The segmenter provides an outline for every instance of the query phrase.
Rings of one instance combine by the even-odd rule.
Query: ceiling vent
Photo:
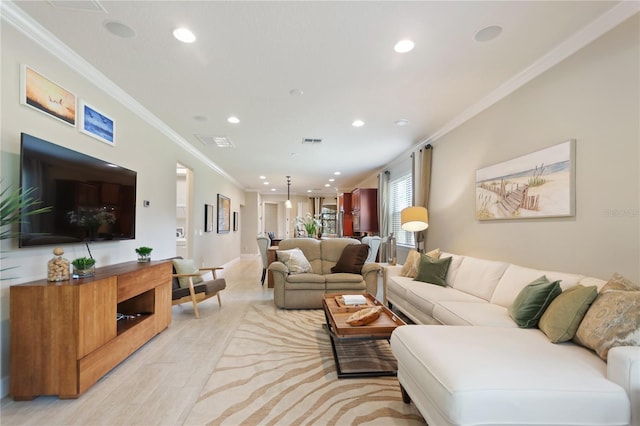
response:
[[[220,136],[202,135],[196,134],[195,136],[203,145],[208,146],[216,146],[222,148],[233,148],[234,146],[230,139],[225,136]]]
[[[65,9],[82,11],[95,12],[106,12],[106,10],[101,4],[98,0],[50,0],[48,1],[54,8]]]
[[[322,142],[322,139],[316,138],[304,138],[302,141],[303,144],[318,144]]]

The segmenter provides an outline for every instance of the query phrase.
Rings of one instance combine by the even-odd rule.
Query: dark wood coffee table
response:
[[[391,370],[383,370],[348,372],[342,371],[338,354],[336,348],[336,343],[340,344],[373,340],[389,340],[393,331],[398,326],[406,325],[406,323],[380,302],[372,294],[365,294],[366,305],[352,306],[345,305],[341,298],[342,294],[325,294],[323,304],[326,320],[326,327],[329,334],[338,377],[345,378],[392,376],[397,376],[397,369]],[[381,316],[374,321],[368,324],[360,326],[352,326],[346,323],[347,319],[355,312],[372,306],[382,306]]]

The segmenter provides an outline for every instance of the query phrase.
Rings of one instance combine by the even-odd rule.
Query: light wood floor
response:
[[[77,400],[61,400],[55,396],[42,396],[28,402],[16,402],[6,396],[0,404],[0,421],[1,425],[151,425],[158,424],[167,425],[182,424],[187,416],[227,345],[238,324],[252,303],[267,303],[273,299],[273,291],[260,284],[262,265],[260,258],[250,259],[242,258],[225,269],[223,274],[227,281],[227,289],[221,292],[222,308],[218,306],[217,298],[212,298],[199,304],[200,319],[194,318],[192,306],[188,304],[173,307],[173,320],[169,328],[154,338],[113,370]]]
[[[173,307],[173,317],[172,324],[114,369],[77,400],[61,400],[56,396],[42,396],[28,402],[16,402],[6,396],[0,403],[0,422],[1,426],[12,425],[176,425],[183,424],[228,344],[230,338],[251,304],[260,303],[273,303],[273,290],[261,285],[262,264],[259,257],[242,258],[226,268],[221,275],[227,280],[227,288],[221,292],[222,308],[218,306],[217,298],[212,298],[199,304],[200,318],[194,318],[192,305],[188,304]],[[382,285],[379,279],[379,299]]]

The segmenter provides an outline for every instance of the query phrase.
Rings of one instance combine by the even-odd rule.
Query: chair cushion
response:
[[[508,309],[509,316],[522,328],[533,328],[537,326],[540,318],[553,299],[559,295],[562,291],[558,281],[549,282],[546,276],[541,276],[522,289],[512,304]]]
[[[194,290],[196,294],[200,293],[211,294],[226,288],[226,282],[224,278],[220,278],[214,280],[204,281],[204,282],[194,286]],[[176,300],[186,296],[190,295],[189,288],[180,288],[172,291],[172,300]]]
[[[345,246],[339,259],[335,266],[331,268],[331,273],[347,273],[360,274],[363,266],[368,255],[369,248],[368,245],[362,244],[354,244]]]
[[[172,262],[177,274],[189,274],[198,273],[199,269],[195,265],[193,259],[173,259]],[[179,278],[180,287],[184,288],[188,288],[188,276]],[[191,277],[194,285],[204,282],[201,276],[196,277]]]
[[[301,249],[297,248],[287,250],[278,250],[277,253],[278,260],[285,264],[288,269],[290,274],[312,273],[311,265],[305,256]]]

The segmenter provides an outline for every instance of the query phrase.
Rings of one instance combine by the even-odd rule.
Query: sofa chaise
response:
[[[352,238],[332,238],[319,240],[311,238],[294,238],[281,240],[277,254],[277,260],[269,265],[269,270],[273,272],[274,286],[274,302],[277,307],[289,309],[317,309],[322,308],[323,294],[328,293],[370,293],[375,295],[377,291],[379,265],[375,263],[364,263],[368,254],[369,247]],[[299,249],[310,266],[310,270],[302,272],[298,271],[292,271],[293,267],[282,259],[283,252]],[[353,250],[347,249],[355,254],[350,257],[343,254],[348,246],[353,246]],[[331,272],[337,268],[347,272]],[[340,264],[346,268],[339,268]]]
[[[443,282],[438,285],[417,281],[401,274],[402,266],[384,267],[384,283],[387,302],[417,324],[396,328],[391,339],[392,350],[398,361],[398,377],[404,402],[413,401],[430,425],[640,425],[640,324],[640,287],[623,295],[631,308],[621,308],[619,304],[609,310],[632,316],[618,321],[632,327],[626,346],[612,346],[605,355],[578,344],[562,329],[564,343],[552,343],[550,335],[554,332],[543,311],[538,327],[520,328],[513,318],[513,307],[527,285],[542,276],[559,284],[561,292],[592,287],[594,301],[584,307],[585,316],[571,319],[576,327],[582,327],[605,291],[611,285],[599,279],[573,274],[533,269],[507,263],[439,252],[439,259],[451,258]],[[554,299],[545,308],[551,312]],[[593,313],[590,321],[601,314]]]

